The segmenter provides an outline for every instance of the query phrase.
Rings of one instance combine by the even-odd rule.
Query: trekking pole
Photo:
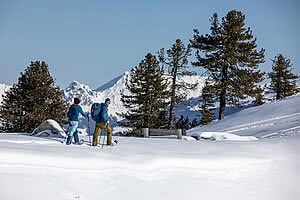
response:
[[[101,140],[102,132],[102,128],[100,134],[99,139],[99,143],[101,146]]]
[[[91,147],[91,143],[90,132],[90,125],[89,112],[88,115],[88,129],[89,143]]]
[[[102,145],[102,150],[104,145],[105,140],[105,136],[107,135],[107,137],[108,137],[107,133],[108,134],[107,128],[108,124],[106,124],[106,126],[104,130],[105,130],[106,134],[106,135],[104,135],[104,137]]]
[[[102,145],[102,150],[104,145],[105,140],[105,136],[107,135],[104,135],[104,137]]]

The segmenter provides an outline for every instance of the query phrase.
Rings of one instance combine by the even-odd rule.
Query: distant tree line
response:
[[[245,15],[239,11],[233,10],[220,20],[216,12],[211,18],[210,32],[202,35],[197,29],[193,29],[194,35],[186,46],[179,38],[167,51],[163,48],[158,51],[156,55],[148,53],[138,65],[132,68],[129,81],[125,84],[129,93],[123,93],[121,100],[128,112],[119,114],[125,119],[119,125],[132,128],[129,135],[142,136],[140,131],[142,127],[155,128],[162,128],[172,129],[177,128],[188,129],[200,125],[207,125],[216,119],[223,120],[226,106],[241,106],[240,101],[249,97],[255,99],[256,106],[264,104],[265,98],[264,90],[268,89],[274,96],[274,100],[279,100],[295,94],[299,92],[295,81],[300,77],[292,72],[292,61],[281,54],[272,59],[272,72],[267,74],[258,69],[259,65],[264,63],[265,50],[257,48],[256,40],[250,27],[245,27]],[[44,62],[35,61],[31,63],[10,90],[5,95],[0,110],[0,130],[7,132],[31,132],[43,121],[50,118],[60,122],[64,121],[67,107],[62,90],[54,86],[54,80],[48,71],[48,65]],[[184,82],[180,77],[188,75],[192,76],[196,74],[190,67],[204,69],[207,79],[201,93],[199,103],[199,115],[201,119],[194,119],[190,121],[186,115],[176,119],[175,106],[186,101],[187,91],[194,89],[197,85]],[[258,84],[267,78],[271,79],[271,84],[263,87]],[[188,63],[193,50],[195,54],[194,62]],[[215,105],[219,103],[218,111]],[[216,111],[219,115],[215,116]]]

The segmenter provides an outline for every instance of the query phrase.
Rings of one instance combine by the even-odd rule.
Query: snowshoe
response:
[[[84,144],[84,140],[82,139],[78,142],[74,144],[79,145],[80,145]]]

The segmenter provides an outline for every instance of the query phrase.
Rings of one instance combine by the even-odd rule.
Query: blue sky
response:
[[[265,48],[265,63],[261,65],[260,69],[267,72],[271,71],[271,61],[279,52],[292,60],[294,72],[300,74],[300,59],[299,55],[300,45],[300,27],[299,23],[300,15],[300,3],[296,0],[225,0],[206,1],[194,0],[162,0],[156,1],[130,0],[126,1],[116,0],[107,1],[95,0],[18,0],[0,0],[0,83],[13,84],[30,63],[36,60],[44,60],[49,66],[52,76],[56,79],[55,83],[62,88],[67,87],[74,79],[95,89],[103,84],[120,75],[138,64],[148,52],[155,54],[161,48],[169,48],[178,39],[182,39],[186,45],[193,36],[193,29],[198,29],[201,34],[209,33],[210,24],[209,20],[215,11],[221,17],[225,16],[229,11],[234,9],[242,11],[246,17],[246,27],[250,27],[257,40],[258,48]]]

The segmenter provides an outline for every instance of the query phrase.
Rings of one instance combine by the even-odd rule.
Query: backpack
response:
[[[100,117],[101,109],[102,108],[101,104],[97,103],[93,103],[95,104],[92,104],[91,111],[91,116],[94,121],[99,121]]]
[[[68,111],[67,115],[69,119],[73,116],[74,116],[76,111],[75,112],[75,108],[74,105],[71,105]]]

